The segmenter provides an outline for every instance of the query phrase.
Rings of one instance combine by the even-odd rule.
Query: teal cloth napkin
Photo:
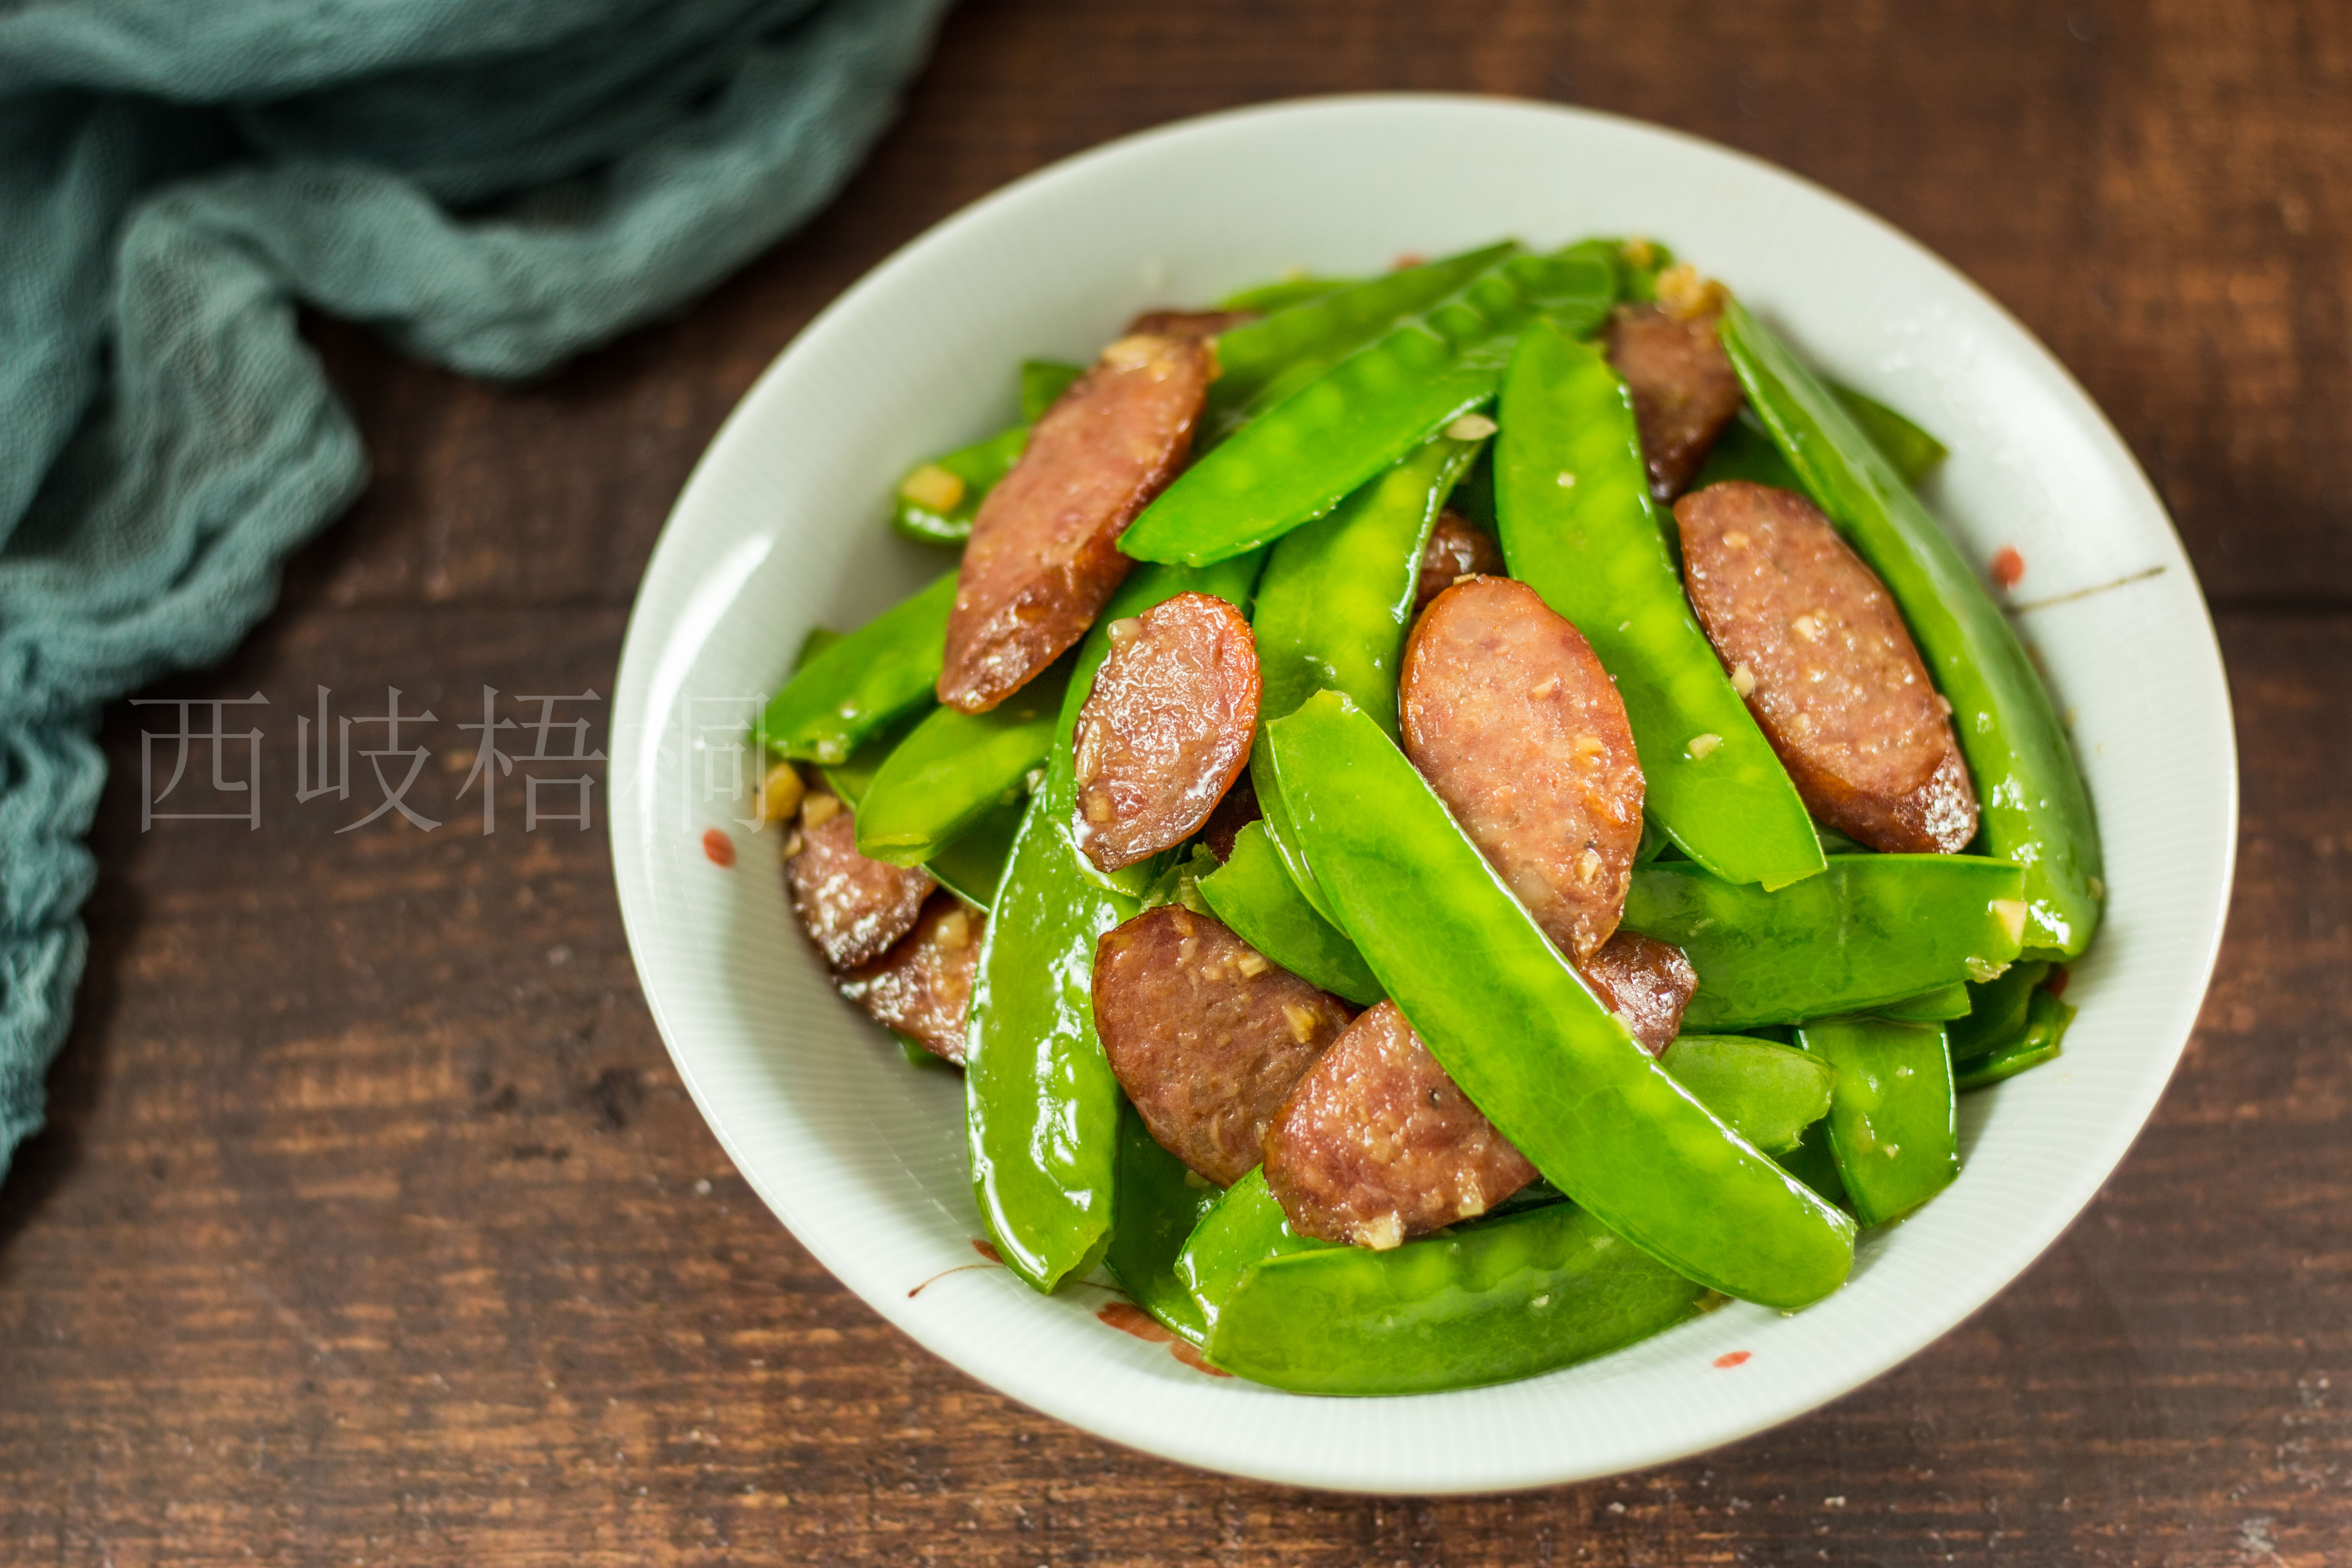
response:
[[[86,947],[78,915],[95,872],[85,845],[105,770],[95,738],[100,705],[166,673],[223,658],[273,603],[285,555],[349,505],[366,480],[361,439],[295,329],[298,304],[369,325],[404,351],[475,375],[524,376],[688,300],[809,216],[835,193],[891,116],[945,0],[0,0],[0,1170],[41,1121],[44,1075],[67,1031]]]

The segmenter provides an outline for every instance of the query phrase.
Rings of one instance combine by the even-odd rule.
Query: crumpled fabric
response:
[[[295,329],[298,305],[368,325],[403,351],[476,376],[523,377],[683,303],[803,222],[832,197],[894,113],[946,0],[0,0],[0,1171],[42,1121],[44,1075],[65,1037],[86,951],[78,914],[95,877],[86,837],[105,775],[95,737],[100,706],[172,671],[219,660],[272,605],[286,555],[351,505],[367,478],[359,434]]]

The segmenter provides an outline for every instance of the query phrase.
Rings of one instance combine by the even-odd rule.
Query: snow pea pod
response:
[[[992,907],[1025,808],[1025,802],[1015,799],[994,805],[923,864],[944,886],[982,910]]]
[[[1339,689],[1374,717],[1393,738],[1397,733],[1399,666],[1414,605],[1422,560],[1430,532],[1455,482],[1485,443],[1441,435],[1412,451],[1328,513],[1285,534],[1273,547],[1251,616],[1262,679],[1261,716],[1267,720],[1285,716],[1320,689]]]
[[[1286,370],[1302,362],[1335,363],[1381,338],[1411,317],[1427,310],[1522,250],[1516,241],[1507,241],[1326,291],[1320,299],[1286,309],[1221,334],[1215,345],[1220,374],[1210,394],[1208,417],[1213,423],[1220,411],[1245,405]],[[1228,310],[1269,307],[1227,305]]]
[[[1956,982],[1915,996],[1878,1005],[1871,1009],[1874,1016],[1899,1021],[1918,1022],[1943,1022],[1966,1018],[1970,1007],[1969,986],[1965,983]]]
[[[1285,868],[1266,827],[1259,821],[1242,828],[1224,866],[1198,882],[1198,890],[1216,917],[1272,962],[1318,986],[1363,1007],[1386,994],[1350,942],[1309,905]]]
[[[818,764],[820,773],[833,792],[853,808],[861,805],[877,773],[899,743],[929,715],[921,710],[906,714],[859,745],[847,758],[839,763]]]
[[[1221,1190],[1192,1173],[1154,1140],[1131,1104],[1121,1109],[1117,1222],[1103,1262],[1133,1301],[1166,1327],[1198,1347],[1206,1338],[1206,1325],[1196,1301],[1174,1271],[1178,1257],[1200,1221],[1220,1202]]]
[[[1024,423],[1012,426],[984,439],[927,460],[904,474],[893,493],[892,529],[900,535],[919,543],[961,547],[967,540],[983,497],[1009,472],[1024,451],[1031,426]]]
[[[1743,480],[1803,494],[1805,486],[1760,421],[1744,405],[1738,416],[1726,426],[1708,451],[1689,488],[1694,492],[1727,480]]]
[[[1112,891],[1080,872],[1082,858],[1050,805],[1051,789],[1040,789],[1029,801],[987,924],[966,1033],[967,1138],[978,1207],[1007,1266],[1041,1292],[1091,1268],[1107,1246],[1113,1219],[1121,1093],[1094,1030],[1091,1000],[1091,959],[1101,934],[1137,912],[1137,900]]]
[[[1024,362],[1019,374],[1019,398],[1022,418],[1025,424],[1034,425],[1083,374],[1084,367],[1078,364],[1049,360],[1029,360]]]
[[[1226,311],[1252,311],[1268,315],[1310,303],[1363,283],[1363,279],[1303,275],[1283,278],[1234,291],[1219,300],[1214,309]]]
[[[1769,1305],[1800,1307],[1832,1291],[1852,1267],[1852,1224],[1735,1134],[1654,1062],[1561,957],[1378,723],[1337,692],[1320,693],[1264,733],[1302,848],[1346,932],[1441,1063],[1468,1096],[1555,1185],[1644,1250],[1702,1284]]]
[[[1967,1064],[2006,1044],[2025,1027],[2031,998],[2052,967],[2047,962],[2020,962],[1989,982],[1969,985],[1970,1010],[1949,1026],[1947,1040],[1955,1064]]]
[[[1271,542],[1304,521],[1320,516],[1417,445],[1493,397],[1517,332],[1541,312],[1581,331],[1599,323],[1614,297],[1614,276],[1599,261],[1519,256],[1473,281],[1439,305],[1339,362],[1327,374],[1258,417],[1194,464],[1144,510],[1119,542],[1122,550],[1140,560],[1209,563]]]
[[[1502,542],[1511,572],[1583,633],[1619,687],[1646,783],[1645,813],[1694,860],[1728,881],[1780,888],[1820,873],[1825,862],[1804,804],[1693,615],[1650,491],[1629,390],[1601,353],[1539,323],[1524,331],[1504,383],[1496,466],[1496,492]]]
[[[912,867],[931,860],[992,808],[1017,798],[1026,777],[1046,759],[1063,702],[1071,661],[1065,659],[989,711],[975,714],[945,705],[936,709],[888,754],[860,803],[856,826],[857,850],[869,858]]]
[[[1906,485],[1917,486],[1949,452],[1940,441],[1897,411],[1849,386],[1823,378],[1823,383],[1841,404],[1856,425],[1886,458]]]
[[[968,539],[982,500],[1012,468],[1024,450],[1030,428],[1082,373],[1082,367],[1055,361],[1024,361],[1019,373],[1019,399],[1022,422],[983,440],[921,463],[903,477],[895,493],[891,523],[896,531],[918,542],[960,546]]]
[[[2074,956],[2089,942],[2100,915],[2102,853],[2089,797],[2052,699],[2012,629],[1969,563],[1839,402],[1769,331],[1734,300],[1727,309],[1718,330],[1753,405],[1815,500],[1885,583],[1943,694],[1954,706],[1953,723],[1980,804],[1982,835],[1990,854],[2023,868],[2024,946],[2031,956]]]
[[[1828,1112],[1836,1072],[1823,1059],[1791,1047],[1744,1036],[1683,1035],[1671,1044],[1660,1061],[1663,1068],[1742,1137],[1760,1150],[1779,1157],[1795,1150],[1806,1129]]]
[[[1482,1385],[1529,1376],[1604,1353],[1679,1322],[1698,1310],[1706,1290],[1633,1246],[1583,1208],[1559,1202],[1378,1253],[1351,1247],[1301,1250],[1251,1266],[1237,1279],[1208,1338],[1206,1352],[1213,1364],[1255,1381],[1299,1392],[1340,1395],[1402,1394]]]
[[[1958,1171],[1954,1081],[1941,1026],[1869,1018],[1842,1018],[1811,1022],[1798,1030],[1802,1048],[1822,1057],[1837,1070],[1828,1117],[1829,1144],[1855,1215],[1867,1226],[1885,1223],[1917,1206],[1949,1184]]]
[[[1183,1245],[1173,1266],[1174,1276],[1193,1300],[1198,1319],[1212,1331],[1225,1302],[1244,1272],[1268,1259],[1301,1251],[1327,1249],[1334,1245],[1297,1235],[1258,1167],[1234,1183],[1201,1219]]]
[[[1965,1091],[1987,1087],[2061,1055],[2062,1039],[2075,1015],[2075,1009],[2043,989],[2032,993],[2024,1025],[2017,1034],[1956,1071],[1956,1089]]]
[[[1077,651],[1043,781],[1030,797],[990,912],[967,1028],[967,1137],[978,1207],[1008,1266],[1027,1283],[1045,1292],[1090,1268],[1110,1241],[1118,1174],[1120,1091],[1093,1026],[1090,976],[1096,946],[1102,933],[1138,912],[1147,874],[1129,891],[1102,876],[1073,844],[1067,831],[1074,796],[1072,740],[1076,713],[1108,650],[1107,625],[1188,590],[1210,592],[1244,605],[1260,561],[1253,557],[1204,570],[1164,568],[1132,573]],[[1149,873],[1148,862],[1119,874]]]
[[[1707,1032],[1870,1010],[1972,975],[1991,976],[2018,956],[2020,878],[2016,867],[1986,858],[1937,855],[1832,856],[1823,875],[1772,893],[1714,878],[1691,862],[1658,862],[1636,868],[1622,922],[1624,928],[1684,948],[1698,975],[1698,989],[1685,1014],[1685,1027]]]
[[[957,574],[949,572],[919,593],[812,656],[765,709],[760,723],[761,742],[785,758],[827,763],[845,762],[859,744],[898,717],[932,702],[943,659],[945,625],[954,599]]]

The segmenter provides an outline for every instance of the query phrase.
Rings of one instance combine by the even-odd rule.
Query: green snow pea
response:
[[[1378,723],[1339,693],[1324,692],[1264,731],[1279,791],[1339,924],[1454,1079],[1549,1181],[1611,1227],[1685,1275],[1727,1293],[1780,1307],[1802,1306],[1832,1291],[1852,1267],[1852,1225],[1730,1131],[1652,1060],[1566,963]]]
[[[1874,1016],[1899,1021],[1918,1022],[1942,1022],[1965,1018],[1970,1008],[1970,991],[1967,983],[1956,982],[1914,996],[1876,1005],[1870,1009]]]
[[[1953,713],[1953,723],[1980,804],[1983,839],[1990,854],[2021,867],[2027,918],[2022,945],[2032,956],[2072,956],[2083,951],[2097,924],[2104,891],[2101,848],[2088,794],[2051,698],[2012,629],[1969,563],[1839,402],[1773,334],[1734,300],[1718,329],[1752,403],[1815,500],[1885,583]]]
[[[859,745],[847,758],[838,763],[818,764],[821,774],[833,792],[854,809],[861,805],[877,775],[894,751],[929,715],[919,709],[903,716]]]
[[[930,703],[942,668],[946,621],[954,599],[957,574],[949,572],[919,593],[811,657],[764,710],[760,726],[761,742],[785,758],[826,763],[845,762],[859,744],[902,715]]]
[[[1360,279],[1305,275],[1283,278],[1234,291],[1218,301],[1215,309],[1227,311],[1251,311],[1269,315],[1317,301],[1363,282]]]
[[[926,868],[944,885],[970,903],[984,910],[992,907],[1025,809],[1025,802],[1015,799],[992,806],[924,863]]]
[[[923,543],[961,546],[968,538],[979,508],[988,492],[1008,474],[1024,450],[1031,427],[1083,372],[1082,367],[1054,361],[1032,360],[1023,363],[1018,381],[1022,422],[983,440],[932,458],[904,475],[893,499],[892,527],[901,535]],[[909,492],[915,476],[929,467],[942,468],[962,481],[962,492],[954,504],[941,509]]]
[[[908,472],[893,493],[892,528],[902,536],[921,543],[960,546],[967,541],[981,503],[990,490],[1008,474],[1025,449],[1030,426],[1025,423],[1008,427],[989,437],[928,460]],[[942,508],[921,497],[924,488],[918,477],[931,468],[943,469],[961,482],[961,489],[953,504]]]
[[[1019,397],[1022,418],[1026,425],[1034,425],[1085,372],[1083,366],[1064,362],[1043,360],[1024,361],[1019,376]]]
[[[1936,855],[1832,856],[1823,875],[1772,893],[1714,878],[1691,862],[1657,862],[1635,868],[1622,926],[1685,949],[1698,976],[1698,989],[1685,1014],[1685,1027],[1708,1032],[1873,1010],[1974,974],[1993,975],[2018,955],[2019,872],[2006,862],[1976,857]]]
[[[1826,1118],[1807,1127],[1795,1151],[1777,1157],[1785,1169],[1829,1202],[1842,1205],[1847,1204],[1847,1196],[1831,1149]]]
[[[1835,1073],[1822,1059],[1789,1047],[1742,1036],[1684,1035],[1671,1044],[1660,1061],[1666,1072],[1743,1138],[1769,1154],[1784,1155],[1796,1149],[1806,1129],[1828,1112]]]
[[[1860,429],[1887,459],[1906,485],[1916,487],[1948,454],[1948,448],[1937,438],[1895,410],[1854,389],[1824,378],[1824,383]]]
[[[1204,1215],[1184,1242],[1173,1265],[1174,1277],[1192,1299],[1199,1321],[1212,1332],[1223,1305],[1243,1273],[1256,1264],[1291,1253],[1330,1248],[1332,1244],[1299,1236],[1293,1230],[1258,1166],[1233,1184]]]
[[[1956,1089],[1968,1091],[1989,1086],[2060,1055],[2063,1037],[2074,1017],[2076,1010],[2044,989],[2032,993],[2025,1023],[2018,1034],[1957,1070]]]
[[[1694,860],[1728,881],[1778,888],[1820,874],[1825,861],[1805,805],[1694,616],[1648,485],[1630,392],[1602,354],[1539,322],[1524,331],[1503,385],[1495,492],[1509,571],[1581,631],[1618,684],[1646,781],[1645,813]]]
[[[1885,1223],[1915,1208],[1950,1184],[1958,1171],[1954,1081],[1941,1026],[1868,1018],[1840,1018],[1811,1022],[1798,1030],[1801,1047],[1822,1058],[1837,1069],[1828,1118],[1829,1140],[1838,1172],[1859,1220],[1866,1226]]]
[[[1399,668],[1429,534],[1455,482],[1484,444],[1441,435],[1421,446],[1326,514],[1287,532],[1273,546],[1251,616],[1262,679],[1261,715],[1268,720],[1286,715],[1320,689],[1343,691],[1396,736]]]
[[[1349,940],[1313,909],[1286,869],[1267,829],[1262,822],[1249,824],[1235,837],[1232,854],[1222,868],[1199,881],[1198,890],[1216,917],[1272,962],[1316,985],[1363,1007],[1379,1000],[1385,993]]]
[[[1802,494],[1805,487],[1768,431],[1751,411],[1743,405],[1738,416],[1726,426],[1709,449],[1689,488],[1693,493],[1725,481],[1742,480]]]
[[[1177,1258],[1198,1224],[1220,1202],[1221,1190],[1189,1170],[1153,1139],[1132,1104],[1121,1106],[1117,1219],[1104,1262],[1132,1300],[1162,1324],[1197,1346],[1205,1341],[1207,1328],[1197,1303],[1175,1272]]]
[[[1243,605],[1260,561],[1253,558],[1202,570],[1160,568],[1130,574],[1077,652],[1041,786],[1032,794],[991,907],[967,1028],[967,1136],[978,1206],[1008,1266],[1029,1285],[1047,1291],[1092,1268],[1110,1241],[1119,1152],[1118,1115],[1123,1098],[1093,1027],[1091,964],[1100,935],[1138,912],[1146,874],[1130,892],[1103,875],[1076,848],[1067,833],[1075,793],[1071,739],[1078,710],[1108,650],[1107,625],[1188,590],[1210,592]]]
[[[1963,1065],[1985,1055],[2011,1039],[2025,1027],[2031,997],[2053,967],[2046,962],[2020,962],[1989,982],[1969,985],[1970,1010],[1949,1025],[1948,1041],[1954,1063]]]
[[[867,858],[902,866],[917,866],[932,859],[992,809],[1017,798],[1028,775],[1045,762],[1054,736],[1070,670],[1066,658],[987,712],[970,713],[950,706],[938,707],[891,752],[865,794],[856,816],[856,847]]]
[[[1099,936],[1138,911],[1136,900],[1106,889],[1078,868],[1083,859],[1053,808],[1051,779],[1030,797],[987,923],[966,1033],[967,1138],[978,1207],[1006,1264],[1030,1286],[1049,1293],[1066,1278],[1087,1273],[1101,1257],[1111,1230],[1118,1160],[1120,1090],[1093,1029],[1091,962]],[[1048,769],[1068,766],[1058,756]]]
[[[1558,1202],[1377,1253],[1351,1247],[1301,1250],[1255,1264],[1242,1272],[1225,1299],[1205,1348],[1212,1363],[1255,1381],[1299,1392],[1340,1395],[1401,1394],[1481,1385],[1522,1378],[1597,1356],[1669,1327],[1697,1311],[1706,1291],[1624,1240],[1585,1209]]]
[[[1325,512],[1410,450],[1493,397],[1517,333],[1541,312],[1583,331],[1600,321],[1614,295],[1614,278],[1600,261],[1519,256],[1472,282],[1439,305],[1339,362],[1327,374],[1256,418],[1188,469],[1141,513],[1120,541],[1120,549],[1140,560],[1210,563],[1255,548]]]
[[[1276,377],[1298,363],[1311,361],[1329,365],[1378,340],[1412,317],[1433,306],[1523,250],[1517,242],[1507,241],[1339,288],[1313,302],[1297,305],[1221,334],[1215,342],[1219,374],[1211,390],[1206,421],[1213,423],[1220,412],[1250,404]]]

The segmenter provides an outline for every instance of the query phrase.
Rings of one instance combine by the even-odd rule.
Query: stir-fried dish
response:
[[[1913,491],[1945,450],[1896,412],[1819,377],[1729,292],[1648,243],[1592,240],[1541,255],[1511,242],[1363,279],[1285,279],[1196,312],[1148,312],[1087,366],[1023,365],[1020,423],[903,476],[892,519],[901,534],[962,552],[957,569],[847,637],[816,633],[762,721],[792,904],[841,991],[927,1060],[961,1068],[977,1205],[1005,1265],[1044,1292],[1106,1266],[1135,1302],[1223,1371],[1303,1392],[1379,1394],[1471,1385],[1538,1373],[1653,1334],[1727,1297],[1796,1310],[1845,1280],[1858,1228],[1899,1219],[1957,1177],[1956,1097],[2056,1057],[2069,1019],[2063,966],[2091,942],[2105,890],[2088,795],[2048,691],[1980,578]]]

